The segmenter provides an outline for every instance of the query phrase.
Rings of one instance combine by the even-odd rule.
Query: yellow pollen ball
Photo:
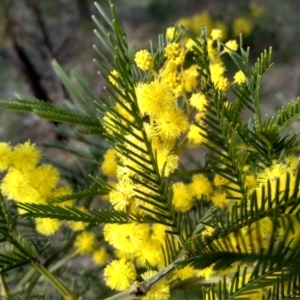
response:
[[[218,29],[213,29],[211,32],[211,38],[214,40],[220,40],[222,37],[222,30]]]
[[[135,54],[135,58],[134,59],[137,65],[141,70],[146,71],[152,68],[153,64],[153,60],[152,56],[150,52],[146,50],[140,50]]]
[[[172,188],[173,192],[172,204],[173,204],[176,210],[184,212],[188,211],[192,208],[193,204],[193,197],[188,188],[188,186],[181,182],[178,182],[173,184]]]
[[[175,109],[175,96],[170,87],[165,83],[161,82],[157,80],[155,80],[147,84],[141,83],[136,86],[136,94],[139,107],[140,111],[141,111],[142,115],[147,114],[153,116],[160,113],[163,106],[165,110]]]
[[[22,144],[20,144],[14,147],[12,154],[11,161],[12,161],[12,165],[16,168],[23,171],[28,171],[34,169],[39,161],[41,157],[41,155],[40,151],[36,148],[35,144],[31,144],[29,141]]]
[[[7,143],[3,142],[0,142],[0,172],[1,172],[7,169],[11,163],[12,154],[12,150],[11,146]]]
[[[135,279],[136,277],[136,271],[134,266],[132,262],[122,259],[120,260],[113,260],[104,270],[104,278],[107,286],[111,288],[112,289],[116,289],[122,291],[128,289]]]
[[[159,136],[166,139],[170,138],[174,138],[180,136],[180,134],[184,132],[188,129],[189,125],[188,123],[188,119],[186,115],[184,115],[183,111],[179,109],[180,110],[163,110],[159,113],[155,119],[155,124],[156,124],[155,128]]]
[[[147,240],[149,236],[149,229],[148,225],[144,224],[132,223],[127,224],[106,224],[103,231],[105,240],[110,244],[117,249],[127,253],[134,253],[138,251],[143,247]]]
[[[201,196],[207,197],[211,195],[213,191],[212,185],[211,183],[205,175],[201,174],[197,174],[192,177],[192,181],[189,185],[190,193],[191,191],[192,195],[198,199],[201,199]]]
[[[88,254],[92,252],[95,246],[96,242],[96,237],[94,233],[89,231],[84,231],[76,236],[74,243],[74,245],[76,252],[82,255]]]
[[[244,73],[241,70],[239,71],[236,73],[235,72],[234,79],[234,83],[238,84],[239,85],[244,83],[245,81],[246,83],[246,79],[247,79]]]
[[[244,35],[244,36],[248,36],[251,32],[254,26],[252,19],[249,17],[239,17],[235,19],[233,23],[233,32],[234,36],[239,36],[240,33]]]
[[[164,56],[170,59],[175,59],[179,56],[181,52],[181,48],[179,44],[177,43],[171,43],[167,45],[164,50]]]
[[[102,265],[108,260],[109,256],[105,248],[101,247],[103,248],[96,249],[93,253],[93,261],[94,261],[96,265]]]
[[[115,158],[116,160],[116,155],[117,153],[115,149],[108,149],[104,155],[103,157],[103,161],[101,167],[101,169],[104,175],[109,176],[114,176],[116,175],[117,165]]]
[[[200,144],[206,141],[205,135],[206,135],[205,131],[197,126],[198,125],[192,124],[191,124],[188,132],[187,137],[189,141],[195,144]]]
[[[206,110],[205,106],[208,105],[208,102],[204,95],[200,93],[193,93],[190,99],[190,104],[194,107],[198,109],[196,110],[202,111]]]
[[[176,168],[178,167],[179,159],[177,155],[171,154],[170,155],[169,150],[165,149],[161,149],[163,150],[158,150],[157,155],[157,161],[159,170],[161,175],[168,176],[172,173],[173,173]]]
[[[229,41],[225,43],[224,51],[230,53],[228,52],[232,52],[233,50],[233,52],[237,51],[238,47],[238,42],[237,44],[236,40],[229,40]]]
[[[166,35],[169,40],[172,40],[175,36],[174,37],[175,31],[175,27],[168,27],[166,31]]]
[[[55,219],[45,218],[39,218],[35,220],[36,224],[36,228],[37,232],[41,233],[41,234],[49,236],[50,235],[52,235],[58,230],[62,223],[61,221]]]

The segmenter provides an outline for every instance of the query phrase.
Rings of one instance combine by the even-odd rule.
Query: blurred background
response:
[[[274,54],[274,65],[263,80],[262,98],[263,110],[269,114],[300,94],[300,60],[299,56],[300,46],[300,6],[298,0],[285,1],[281,0],[247,1],[213,0],[114,0],[115,7],[127,34],[130,47],[136,50],[147,47],[151,38],[156,45],[158,33],[165,33],[166,28],[177,22],[182,24],[198,35],[202,25],[207,26],[208,32],[213,28],[221,28],[226,41],[237,37],[240,31],[244,37],[243,43],[245,47],[249,46],[251,50],[250,54],[253,64],[257,56],[265,49],[272,45]],[[0,0],[0,99],[8,100],[16,94],[24,94],[33,96],[43,101],[60,104],[66,96],[66,91],[53,72],[50,61],[55,58],[67,72],[74,69],[81,75],[96,93],[100,93],[102,86],[101,78],[97,74],[97,67],[91,60],[98,54],[92,49],[93,44],[100,44],[93,32],[94,25],[90,16],[97,13],[92,0]],[[0,139],[6,141],[10,140],[13,144],[29,139],[33,142],[55,137],[50,129],[51,124],[32,115],[5,111],[0,107]],[[229,78],[234,71],[233,65],[229,63],[228,68]],[[99,0],[100,5],[108,9],[107,0]]]

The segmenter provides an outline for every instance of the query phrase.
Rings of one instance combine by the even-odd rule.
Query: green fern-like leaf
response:
[[[300,116],[300,97],[299,97],[294,101],[292,101],[288,103],[285,107],[283,107],[271,117],[265,121],[267,127],[268,126],[276,125],[280,128],[281,128],[285,126]]]
[[[123,212],[107,210],[87,210],[83,212],[77,208],[73,207],[62,207],[54,205],[33,204],[18,203],[17,206],[27,212],[21,215],[23,219],[24,218],[49,218],[69,221],[82,222],[88,223],[92,225],[103,223],[117,223],[121,224],[133,222],[141,222],[139,223],[147,222],[145,218],[139,216],[131,215],[126,214],[128,213]]]

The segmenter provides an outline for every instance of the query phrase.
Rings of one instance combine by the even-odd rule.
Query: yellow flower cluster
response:
[[[153,63],[153,59],[151,53],[146,50],[142,50],[138,52],[137,52],[134,59],[137,65],[141,70],[146,71],[152,68]]]
[[[178,166],[180,150],[187,146],[198,145],[206,141],[206,126],[202,120],[207,111],[210,102],[201,92],[201,87],[199,83],[199,67],[186,61],[189,54],[194,51],[195,44],[188,39],[185,44],[171,41],[176,37],[176,28],[168,28],[167,35],[169,41],[164,48],[164,61],[158,70],[153,70],[153,58],[148,50],[138,51],[135,56],[135,62],[138,68],[152,75],[152,79],[148,82],[138,82],[135,86],[135,94],[140,116],[146,120],[143,124],[145,132],[153,150],[160,175],[168,177],[172,175]],[[132,128],[128,131],[134,134],[125,133],[125,141],[123,146],[134,154],[134,159],[124,155],[117,147],[108,149],[103,158],[101,169],[104,175],[115,178],[116,182],[113,189],[109,194],[109,200],[115,210],[142,214],[146,213],[141,207],[151,210],[156,210],[151,203],[151,196],[158,196],[151,187],[151,182],[146,186],[137,183],[132,178],[139,179],[139,173],[145,173],[144,168],[152,167],[144,161],[149,160],[141,131]],[[162,225],[163,231],[157,231],[160,227],[133,223],[120,225],[108,224],[104,226],[104,237],[107,242],[116,249],[119,259],[136,260],[137,265],[144,266],[149,263],[152,267],[161,268],[163,259],[160,245],[165,243],[164,238],[166,227]],[[172,202],[175,209],[184,212],[189,211],[197,200],[206,199],[213,199],[214,203],[222,207],[229,205],[225,192],[220,189],[213,193],[213,184],[202,174],[196,174],[191,178],[190,183],[177,182],[173,186],[173,195]],[[230,84],[225,74],[226,70],[221,57],[230,51],[237,51],[237,41],[229,41],[221,48],[217,40],[227,35],[220,26],[213,31],[212,39],[208,39],[211,76],[213,82],[220,91],[227,91]],[[124,128],[131,125],[123,120],[133,120],[130,106],[126,99],[120,99],[114,109],[119,113],[120,117],[108,112],[104,117],[104,125],[108,134],[124,134]],[[190,272],[182,271],[178,273],[178,279],[196,275],[195,271]],[[109,78],[112,84],[118,84],[113,79],[119,78],[117,73],[113,71]],[[110,279],[106,276],[108,286],[115,286]]]
[[[268,207],[269,203],[266,199],[270,196],[272,200],[278,189],[280,195],[283,195],[286,191],[287,178],[289,178],[290,187],[295,187],[296,177],[295,170],[294,170],[297,160],[298,162],[298,157],[294,156],[287,156],[285,159],[286,162],[275,163],[270,167],[265,169],[260,173],[257,174],[256,179],[257,185],[255,189],[253,189],[256,193],[259,207],[263,206]],[[290,188],[288,194],[289,197],[293,194],[294,190]],[[264,198],[266,202],[262,203],[262,198]],[[264,195],[261,191],[264,186]],[[270,190],[268,190],[268,182],[270,185]],[[277,205],[273,201],[272,206]],[[300,192],[298,192],[298,197],[300,196]]]
[[[104,273],[104,277],[107,285],[112,289],[116,289],[121,291],[124,290],[128,289],[131,284],[132,284],[136,277],[136,271],[133,263],[125,260],[126,259],[123,259],[119,260],[114,260],[105,268]]]
[[[155,211],[151,197],[158,197],[149,175],[149,182],[143,186],[141,174],[146,174],[151,167],[148,144],[144,142],[145,135],[151,147],[159,175],[163,177],[170,177],[176,172],[181,151],[186,148],[193,148],[207,142],[207,128],[203,118],[208,112],[211,104],[209,99],[201,92],[203,82],[199,79],[200,72],[207,72],[189,60],[191,55],[195,55],[196,50],[203,51],[191,40],[176,41],[177,28],[171,27],[166,30],[166,40],[161,65],[157,66],[151,53],[145,49],[138,51],[134,58],[137,67],[147,75],[139,82],[135,82],[134,89],[135,95],[126,95],[127,99],[118,99],[113,111],[106,113],[103,119],[107,134],[112,135],[116,134],[124,136],[124,143],[108,150],[103,157],[101,168],[103,174],[114,181],[114,186],[109,195],[109,200],[114,210],[143,215],[147,211]],[[150,267],[160,270],[163,266],[163,254],[160,246],[165,244],[165,231],[170,229],[165,225],[130,223],[128,224],[105,224],[104,229],[104,238],[115,250],[115,254],[118,259],[113,261],[105,268],[104,277],[107,285],[113,289],[126,290],[132,285],[136,277],[135,267]],[[229,180],[216,175],[213,182],[204,174],[196,174],[182,182],[175,182],[172,187],[172,203],[176,211],[189,212],[194,206],[196,201],[209,200],[215,205],[223,209],[231,206],[235,201],[227,199],[237,197],[238,187]],[[179,21],[184,26],[199,30],[199,22],[208,27],[208,45],[209,65],[211,80],[216,89],[221,93],[226,93],[231,85],[244,83],[246,79],[245,74],[237,73],[231,83],[228,78],[224,62],[225,55],[238,50],[239,46],[236,40],[226,40],[228,29],[223,23],[213,21],[208,13],[204,12],[193,19],[191,24],[188,19]],[[208,278],[214,274],[213,266],[201,271],[189,267],[176,271],[172,280],[183,280],[197,275]],[[158,285],[143,299],[169,299],[169,282],[163,282],[162,286]],[[245,169],[244,188],[249,191],[256,187],[256,175]],[[240,232],[256,240],[261,232],[254,229],[245,228]],[[135,128],[133,117],[137,112],[142,121],[142,133]],[[112,71],[108,79],[115,86],[120,75]],[[204,239],[214,233],[212,227],[201,233]],[[239,238],[228,236],[229,240],[238,248]],[[247,253],[252,250],[247,243],[241,251]],[[131,101],[137,105],[136,111],[132,111]],[[150,270],[143,278],[155,275]],[[226,191],[221,185],[228,185],[231,189]],[[228,241],[217,241],[221,246]],[[123,149],[128,150],[128,155],[124,155]]]
[[[58,187],[60,176],[58,170],[49,164],[39,164],[41,158],[41,154],[34,144],[28,142],[12,147],[7,143],[1,142],[0,145],[0,171],[7,171],[0,186],[3,194],[10,200],[25,203],[47,204],[51,198],[64,196],[72,194],[72,189],[68,186],[62,187]],[[58,230],[62,223],[62,222],[58,220],[44,218],[46,219],[36,219],[36,230],[40,233],[46,235],[52,235]],[[62,206],[72,206],[72,199],[55,204]]]
[[[165,231],[168,227],[158,224],[150,226],[147,224],[130,223],[128,224],[106,224],[104,228],[104,239],[117,250],[116,253],[119,260],[115,260],[105,268],[104,275],[107,285],[113,289],[124,290],[128,288],[133,282],[136,275],[133,261],[136,261],[136,265],[139,267],[144,267],[148,266],[162,268],[164,259],[161,244],[165,244]],[[169,295],[169,285],[166,281],[158,285],[153,291],[154,298],[142,298],[145,299],[159,299],[154,296],[161,291],[165,291],[165,293]],[[151,293],[144,297],[150,297]]]
[[[228,37],[228,33],[232,30],[234,37],[238,37],[241,32],[244,36],[248,36],[253,30],[257,19],[263,15],[264,9],[262,5],[252,2],[251,2],[248,8],[248,10],[244,16],[240,16],[232,20],[224,22],[218,18],[215,19],[208,11],[203,11],[192,16],[188,18],[182,18],[178,20],[178,23],[189,29],[195,36],[199,36],[201,32],[200,31],[202,26],[206,27],[208,35],[214,40],[224,40]],[[174,30],[168,29],[167,35],[168,39],[172,39],[174,34]]]

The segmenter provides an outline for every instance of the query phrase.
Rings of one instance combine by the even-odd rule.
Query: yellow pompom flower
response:
[[[212,40],[221,40],[222,38],[222,34],[223,34],[221,29],[213,29],[211,32],[211,36]]]
[[[289,171],[288,165],[287,165],[283,163],[276,163],[271,166],[272,167],[267,168],[262,172],[257,175],[257,181],[259,185],[259,186],[266,185],[267,185],[268,179],[271,183],[271,185],[275,185],[278,178],[279,180],[280,178],[280,189],[282,192],[285,188],[286,184],[286,176]]]
[[[205,131],[200,128],[196,125],[195,124],[191,124],[188,132],[187,137],[189,141],[195,144],[200,144],[206,141],[205,135],[206,135]]]
[[[180,108],[179,110],[171,109],[169,110],[164,108],[164,110],[162,110],[156,115],[155,122],[155,129],[159,136],[160,136],[164,139],[179,137],[180,135],[188,129],[189,125],[187,116],[186,116]]]
[[[267,187],[268,181],[270,181],[270,185],[271,189],[270,192],[272,201],[275,196],[276,190],[277,180],[279,180],[279,186],[278,190],[280,195],[286,192],[286,187],[287,173],[290,173],[290,184],[289,197],[293,193],[293,189],[295,180],[295,176],[291,172],[288,165],[283,163],[274,163],[271,167],[264,169],[264,171],[256,175],[256,180],[258,185],[256,189],[257,196],[258,202],[258,207],[260,208],[262,204],[262,193],[261,191],[263,186]],[[264,196],[266,197],[268,194],[267,188],[265,188],[265,192]]]
[[[12,154],[12,165],[18,169],[24,171],[33,170],[31,169],[35,168],[41,157],[41,155],[40,151],[36,148],[35,144],[32,144],[28,141],[23,144],[20,144],[14,147]]]
[[[96,249],[93,253],[93,257],[92,255],[93,261],[94,261],[96,265],[102,265],[108,260],[109,256],[105,248],[101,247],[102,248]]]
[[[11,163],[12,155],[12,150],[11,146],[7,143],[3,142],[0,142],[0,172],[1,172],[7,169]]]
[[[115,70],[113,70],[109,73],[112,74],[108,76],[109,81],[115,86],[118,86],[118,83],[116,79],[120,77],[120,74]]]
[[[224,72],[225,72],[225,68],[222,62],[218,61],[218,62],[210,64],[210,70],[213,82],[217,82],[220,77],[223,76]]]
[[[216,29],[218,29],[222,31],[222,34],[221,38],[218,38],[222,41],[224,41],[226,38],[228,34],[228,28],[226,24],[226,23],[223,22],[219,20],[214,22],[214,26],[212,26]]]
[[[246,83],[246,79],[247,79],[244,73],[240,70],[239,71],[235,73],[234,78],[234,83],[238,84],[239,85],[244,83],[245,81]]]
[[[192,65],[187,69],[185,69],[182,73],[182,81],[184,86],[184,90],[187,92],[192,92],[196,87],[198,82],[197,81],[197,77],[199,76],[199,72],[197,70],[198,66],[196,65]]]
[[[210,64],[210,68],[211,76],[212,81],[216,87],[217,88],[220,90],[225,91],[228,89],[229,85],[228,79],[225,76],[224,78],[225,68],[221,62],[217,62],[217,63]]]
[[[175,27],[168,27],[166,31],[166,37],[170,40],[172,40],[175,36],[174,37],[175,31]]]
[[[111,288],[112,289],[116,289],[122,291],[128,289],[130,286],[134,281],[136,277],[136,271],[134,266],[132,262],[123,259],[119,260],[113,260],[104,270],[104,278],[107,286]]]
[[[191,96],[190,100],[190,104],[197,109],[197,110],[202,111],[206,110],[205,105],[208,105],[208,102],[204,95],[201,93],[193,93]]]
[[[220,190],[216,191],[215,191],[211,199],[214,205],[216,205],[222,209],[224,209],[227,204],[230,203],[230,200],[227,200],[226,197],[226,193],[224,191]]]
[[[89,231],[84,231],[76,236],[74,243],[74,245],[75,249],[78,254],[83,255],[88,254],[92,252],[95,246],[96,242],[96,237],[94,233]]]
[[[32,186],[33,187],[39,192],[42,197],[49,197],[52,191],[56,186],[59,180],[60,175],[57,169],[52,166],[52,165],[48,164],[44,164],[40,166],[31,171],[30,182]]]
[[[103,161],[101,167],[101,169],[104,175],[109,176],[115,176],[116,174],[117,167],[116,158],[117,151],[114,149],[108,149],[104,155],[103,157]]]
[[[161,280],[160,282],[156,284],[153,288],[148,291],[145,296],[142,296],[142,300],[166,300],[170,299],[170,287],[167,282],[166,280]],[[158,272],[156,271],[149,270],[141,275],[144,280],[146,280],[153,276]]]
[[[228,53],[237,51],[238,47],[238,44],[236,40],[229,40],[229,41],[225,43],[224,51]]]
[[[62,222],[56,219],[44,218],[39,218],[35,220],[36,224],[36,231],[43,235],[49,236],[54,234],[59,228],[61,226]]]
[[[161,110],[162,106],[166,110],[175,108],[175,98],[174,94],[171,89],[168,85],[157,80],[155,80],[149,83],[141,83],[137,85],[136,90],[136,94],[139,107],[142,115],[149,114],[150,116],[158,114]]]
[[[25,202],[25,197],[29,194],[31,193],[32,188],[29,183],[28,179],[30,175],[30,172],[24,173],[15,168],[11,167],[3,179],[1,184],[1,188],[3,193],[9,200],[13,200],[23,202]]]
[[[218,78],[218,81],[213,82],[215,83],[215,87],[221,91],[227,91],[230,85],[228,79],[226,77],[222,76]]]
[[[167,230],[171,229],[167,226],[162,224],[152,224],[152,230],[151,239],[154,240],[158,240],[162,245],[165,241],[166,234],[166,230]]]
[[[149,228],[147,224],[130,223],[128,224],[106,224],[103,231],[105,240],[111,245],[117,249],[127,253],[133,253],[139,251],[145,244],[149,237]]]
[[[160,173],[162,175],[167,177],[168,176],[172,173],[173,173],[176,168],[178,167],[179,161],[179,157],[176,155],[170,153],[169,150],[165,149],[163,149],[157,151],[157,162]]]
[[[244,35],[244,36],[248,36],[251,32],[254,26],[252,19],[249,17],[239,17],[235,19],[233,23],[233,32],[234,36],[239,36],[240,33]]]
[[[175,94],[180,94],[182,90],[182,81],[181,74],[176,71],[172,71],[168,72],[168,71],[166,68],[164,72],[162,72],[162,81],[166,83],[172,90]]]
[[[153,58],[150,52],[146,50],[139,50],[135,55],[134,61],[135,61],[137,65],[141,70],[146,71],[152,68],[153,64]]]
[[[149,265],[153,267],[158,265],[162,260],[163,262],[163,255],[161,245],[161,243],[157,240],[150,239],[152,240],[148,240],[138,253],[137,256],[137,263],[143,267],[146,267],[148,263]]]
[[[181,50],[181,46],[177,43],[171,43],[167,45],[164,50],[164,56],[168,58],[169,59],[175,59],[180,56]]]
[[[188,186],[181,182],[177,182],[173,184],[172,189],[173,193],[172,202],[176,210],[184,212],[188,211],[192,208],[193,204],[193,197],[189,190]]]
[[[201,196],[208,197],[212,194],[213,190],[211,182],[208,179],[205,175],[201,174],[200,174],[193,175],[192,180],[192,181],[188,186],[189,189],[193,197],[196,197],[197,199],[201,199]]]
[[[119,211],[123,210],[124,211],[128,205],[132,204],[134,200],[134,197],[135,193],[133,188],[133,184],[128,180],[122,180],[117,183],[117,184],[115,188],[109,193],[109,198],[111,203],[114,207],[114,209]]]

